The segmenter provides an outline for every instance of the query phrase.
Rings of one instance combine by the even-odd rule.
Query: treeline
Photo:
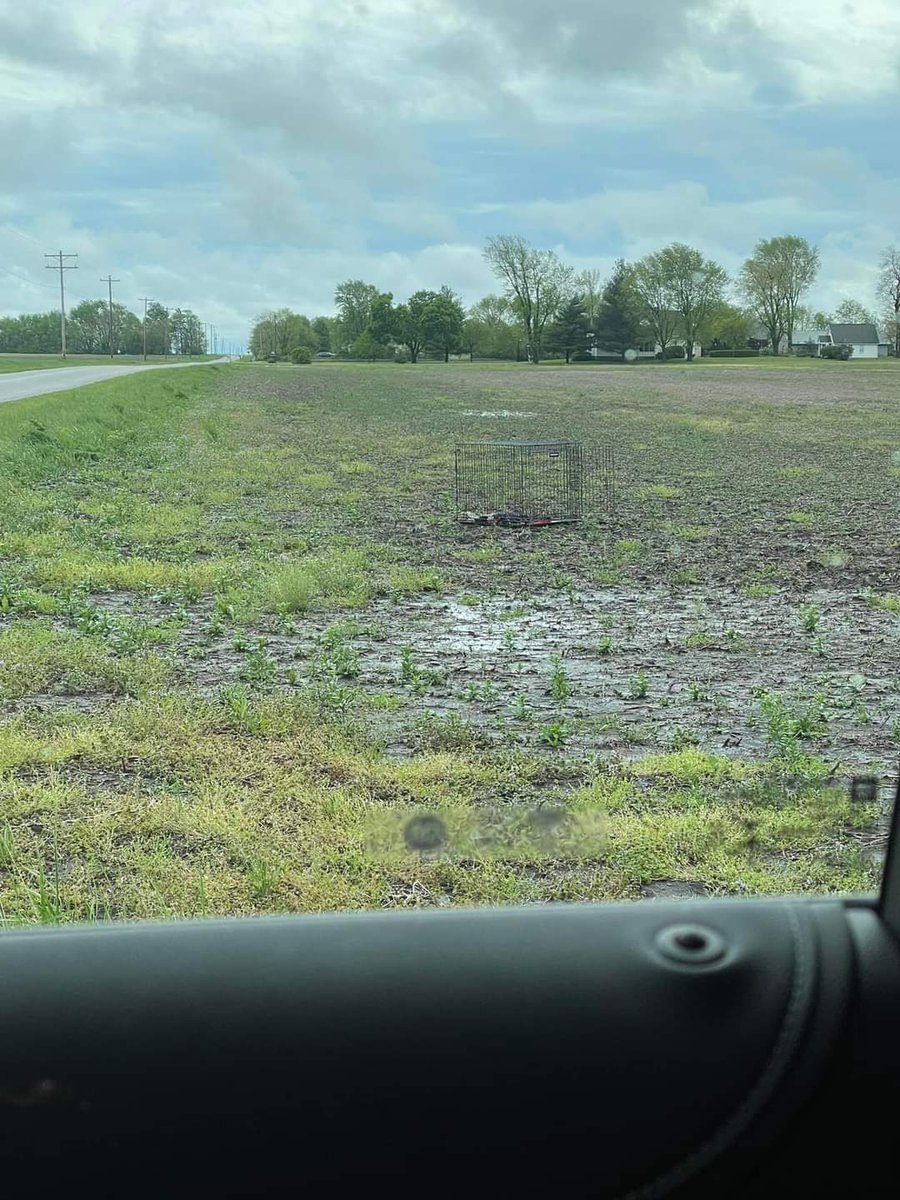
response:
[[[632,263],[620,259],[606,280],[596,270],[577,272],[554,252],[535,247],[519,236],[489,238],[483,253],[501,284],[501,292],[484,297],[467,310],[448,285],[416,292],[403,302],[361,279],[343,281],[335,291],[336,315],[310,318],[285,309],[259,315],[253,327],[249,346],[254,357],[294,358],[298,362],[322,353],[360,359],[389,359],[416,362],[425,354],[447,360],[451,354],[538,362],[545,357],[621,359],[627,350],[692,358],[700,345],[704,353],[767,349],[774,354],[789,352],[797,331],[822,328],[830,321],[877,323],[900,355],[900,251],[888,247],[879,261],[878,298],[883,310],[879,321],[869,307],[846,299],[833,314],[812,311],[803,301],[819,276],[819,252],[802,237],[789,235],[760,240],[735,277],[696,249],[677,241]]]
[[[122,305],[99,300],[84,300],[67,313],[66,324],[67,352],[75,354],[142,354],[144,349],[144,320]],[[147,306],[146,327],[146,348],[149,355],[201,355],[207,352],[206,330],[192,310],[177,308],[170,310],[157,302]],[[54,312],[0,318],[0,353],[58,354],[61,350],[60,314]]]

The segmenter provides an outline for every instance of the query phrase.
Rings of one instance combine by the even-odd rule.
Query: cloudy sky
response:
[[[618,255],[633,258],[676,238],[692,243],[734,270],[761,236],[799,232],[821,247],[823,268],[815,305],[828,308],[849,295],[871,305],[879,248],[900,240],[900,178],[892,120],[900,93],[900,2],[893,0],[604,0],[16,0],[0,0],[0,314],[53,307],[53,276],[44,270],[44,251],[78,252],[79,269],[67,277],[73,299],[102,295],[101,275],[118,276],[117,297],[137,309],[140,295],[191,308],[229,339],[241,342],[255,313],[282,304],[310,314],[331,311],[335,282],[360,276],[403,298],[418,287],[451,284],[468,303],[496,287],[480,254],[486,235],[517,232],[581,265],[607,269]]]

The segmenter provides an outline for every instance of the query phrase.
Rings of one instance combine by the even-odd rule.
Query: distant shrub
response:
[[[663,351],[658,352],[656,356],[658,360],[664,361],[672,359],[684,359],[686,355],[685,347],[670,345]]]
[[[394,354],[394,362],[396,363],[405,364],[410,362],[410,356],[407,350],[399,347]]]
[[[309,349],[303,346],[299,346],[292,349],[290,356],[292,363],[300,365],[306,365],[311,363],[312,357]]]
[[[843,344],[839,345],[823,345],[820,351],[820,357],[827,359],[841,361],[846,361],[850,359],[853,349],[850,345]]]
[[[756,349],[716,349],[712,350],[703,350],[703,357],[727,357],[731,358],[750,357],[759,357],[761,351]]]

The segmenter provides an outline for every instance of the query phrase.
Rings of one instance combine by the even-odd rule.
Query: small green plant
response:
[[[821,620],[821,615],[820,611],[816,605],[812,603],[808,603],[800,606],[799,613],[800,620],[803,631],[810,634],[815,632]]]
[[[242,679],[256,686],[265,686],[274,682],[278,667],[277,661],[267,650],[265,640],[260,638],[249,653],[240,674]]]
[[[280,881],[280,872],[265,860],[250,860],[247,870],[247,875],[251,890],[256,898],[261,899],[271,896],[276,890]]]
[[[512,715],[516,720],[525,721],[529,719],[531,715],[531,710],[526,700],[524,693],[517,693],[512,704]]]
[[[603,636],[598,640],[596,648],[598,654],[602,656],[611,655],[613,648],[613,643],[611,637],[607,636]]]
[[[400,681],[405,684],[410,685],[415,681],[417,674],[417,669],[414,661],[412,648],[408,645],[403,645],[401,650]]]
[[[764,599],[774,594],[777,589],[774,585],[760,582],[754,582],[743,587],[743,595],[751,599]]]
[[[679,488],[663,484],[654,484],[640,488],[637,494],[639,499],[644,501],[653,499],[670,500],[677,499],[683,496],[683,491]]]
[[[647,696],[649,688],[649,681],[645,673],[639,673],[630,680],[628,688],[628,697],[635,700],[642,699]]]
[[[15,845],[12,831],[8,825],[3,825],[0,829],[0,868],[7,868],[12,865],[15,855]]]
[[[694,730],[680,726],[675,726],[671,731],[669,739],[669,744],[673,750],[679,750],[699,745],[700,739],[698,735]]]
[[[43,864],[40,864],[37,871],[37,886],[36,893],[31,896],[32,911],[36,920],[43,924],[57,924],[63,921],[66,915],[65,907],[61,900],[58,864],[52,881],[48,881]]]
[[[809,647],[811,653],[818,657],[825,657],[827,653],[825,640],[821,634],[817,634],[811,641]]]
[[[251,735],[256,735],[262,733],[264,729],[264,723],[261,717],[254,712],[250,696],[244,688],[234,685],[222,689],[222,695],[227,719],[230,726],[239,732]]]
[[[690,699],[694,701],[701,701],[707,698],[706,692],[702,684],[697,680],[690,680],[687,686]]]
[[[424,712],[416,722],[414,732],[414,740],[420,748],[435,751],[471,753],[490,746],[490,736],[475,725],[464,720],[456,713],[449,713],[445,716],[438,716],[431,712]]]
[[[570,738],[571,732],[566,723],[557,721],[548,724],[542,727],[539,733],[540,740],[546,745],[554,749],[562,747]]]
[[[410,687],[415,695],[422,695],[429,685],[443,683],[443,674],[438,670],[420,667],[414,661],[412,649],[409,645],[404,645],[401,649],[401,659],[399,677],[401,683]]]
[[[572,694],[574,690],[563,665],[559,654],[551,657],[551,669],[549,683],[549,693],[556,703],[564,703]]]
[[[900,595],[894,594],[877,594],[870,588],[866,588],[863,594],[866,601],[869,607],[883,610],[894,613],[900,613]]]
[[[776,693],[764,689],[755,694],[761,712],[768,742],[779,757],[789,760],[799,757],[798,741],[820,737],[827,731],[827,721],[824,708],[824,697],[819,693],[805,703],[791,702]]]
[[[319,656],[315,663],[314,672],[318,677],[335,679],[346,678],[356,678],[360,675],[359,653],[354,647],[341,643],[334,645],[325,653]]]
[[[689,568],[676,568],[668,572],[667,577],[667,583],[673,587],[692,585],[697,584],[700,578],[696,570]]]

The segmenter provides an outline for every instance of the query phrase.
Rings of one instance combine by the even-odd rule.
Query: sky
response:
[[[576,265],[607,273],[619,255],[631,260],[674,240],[691,243],[734,273],[760,237],[799,233],[820,248],[822,267],[811,305],[828,311],[849,296],[873,308],[878,252],[900,239],[900,175],[891,122],[900,96],[900,2],[896,0],[781,0],[780,6],[735,0],[165,0],[0,0],[0,314],[51,309],[58,299],[57,277],[45,270],[45,251],[78,253],[78,269],[65,277],[72,302],[106,295],[101,277],[116,276],[115,298],[139,312],[141,296],[192,309],[226,340],[242,344],[257,313],[281,305],[312,315],[332,312],[335,284],[360,277],[403,299],[419,288],[450,285],[468,304],[498,287],[481,255],[487,236],[518,233]]]

